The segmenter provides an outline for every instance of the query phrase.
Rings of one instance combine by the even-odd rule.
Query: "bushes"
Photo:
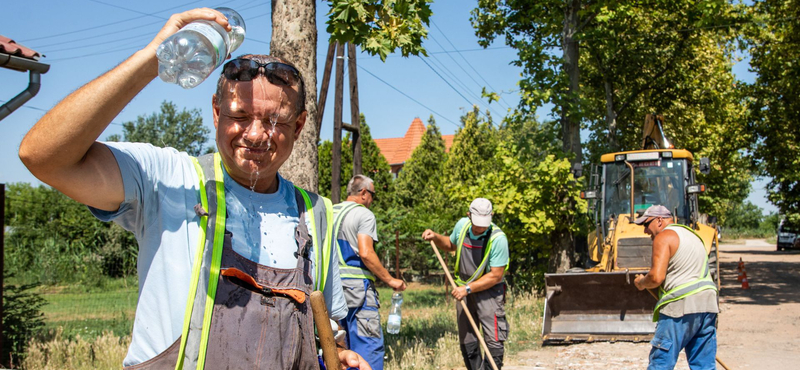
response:
[[[31,291],[38,284],[29,284],[25,285],[3,285],[3,313],[2,322],[4,342],[2,350],[3,358],[0,358],[0,363],[16,365],[20,364],[24,359],[29,340],[35,336],[44,325],[44,319],[41,309],[45,302],[43,298]],[[10,275],[3,278],[8,282]]]

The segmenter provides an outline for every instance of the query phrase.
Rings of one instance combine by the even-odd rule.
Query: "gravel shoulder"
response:
[[[800,251],[776,251],[776,246],[761,240],[748,240],[729,243],[723,241],[720,246],[721,293],[720,298],[721,313],[719,318],[717,355],[731,370],[746,369],[786,369],[797,368],[800,361],[800,280]],[[645,369],[650,348],[648,343],[585,343],[566,346],[549,346],[523,352],[507,359],[504,370],[592,370]],[[744,261],[750,288],[744,291],[737,279],[737,267],[740,257]],[[681,353],[676,369],[689,369],[684,353]]]

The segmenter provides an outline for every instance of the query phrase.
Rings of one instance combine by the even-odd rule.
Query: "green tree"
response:
[[[727,229],[740,230],[754,230],[759,228],[764,218],[761,208],[748,201],[738,204],[726,215],[723,226]]]
[[[474,105],[473,110],[461,117],[462,126],[457,130],[445,164],[446,185],[459,184],[472,185],[480,175],[493,169],[494,152],[496,148],[497,140],[491,118],[487,113],[486,118],[482,118],[478,107]]]
[[[305,108],[308,113],[304,129],[295,144],[292,154],[282,167],[284,176],[300,187],[314,191],[319,191],[317,174],[319,166],[318,152],[321,124],[318,120],[317,93],[317,52],[316,2],[311,0],[284,1],[272,0],[272,33],[270,47],[270,54],[292,61],[296,65],[303,76],[306,88]],[[425,28],[431,13],[427,0],[330,0],[330,11],[327,22],[331,40],[359,46],[373,55],[379,55],[384,61],[388,54],[399,48],[403,56],[425,54],[422,42],[427,33]]]
[[[362,166],[363,174],[373,179],[377,193],[373,208],[378,210],[386,208],[392,202],[394,186],[389,164],[372,138],[370,129],[362,113],[361,118]],[[331,192],[332,166],[332,143],[326,140],[319,145],[319,193],[324,196],[329,197]],[[343,198],[347,184],[353,175],[352,144],[351,136],[349,132],[342,140],[341,186]]]
[[[2,354],[0,358],[0,363],[9,365],[14,368],[23,362],[29,341],[38,333],[44,325],[44,316],[41,309],[47,303],[41,296],[31,291],[38,285],[34,284],[15,285],[6,283],[3,287],[3,305],[2,328],[3,341]],[[6,275],[3,280],[8,282],[12,276]]]
[[[752,96],[749,106],[751,128],[759,135],[753,152],[753,156],[762,174],[769,177],[770,181],[766,188],[769,200],[793,223],[800,224],[800,128],[795,122],[800,110],[800,87],[797,83],[800,79],[800,2],[796,0],[765,0],[756,2],[752,9],[756,22],[747,28],[746,36],[751,57],[750,63],[752,70],[759,75],[751,89]]]
[[[427,55],[421,41],[428,36],[426,26],[432,13],[429,4],[430,0],[331,0],[327,31],[333,40],[344,42],[353,42],[372,55],[378,55],[383,62],[388,55],[398,48],[404,57],[411,55]]]
[[[184,109],[178,113],[175,103],[164,101],[160,107],[160,112],[149,115],[139,115],[135,121],[123,122],[123,134],[122,141],[119,135],[111,135],[107,140],[112,141],[121,141],[149,143],[161,147],[171,147],[188,153],[194,157],[213,149],[205,147],[210,130],[204,126],[200,110],[196,109],[189,111]]]
[[[26,183],[8,184],[6,206],[6,225],[8,229],[6,240],[5,262],[7,271],[23,282],[50,284],[72,282],[80,282],[90,285],[103,284],[103,276],[116,277],[135,274],[137,245],[133,236],[116,225],[99,221],[81,204],[70,199],[56,190],[45,186],[34,187]]]
[[[516,0],[481,0],[471,16],[482,46],[486,47],[498,37],[504,37],[506,44],[518,50],[518,59],[514,63],[523,68],[519,112],[522,117],[530,116],[536,108],[546,103],[553,103],[563,150],[573,155],[573,163],[581,162],[582,153],[578,132],[581,124],[589,129],[590,139],[585,145],[590,163],[596,163],[602,154],[623,149],[639,149],[642,123],[647,113],[663,113],[668,119],[667,134],[678,147],[687,149],[696,155],[709,157],[714,164],[714,171],[707,176],[697,176],[712,189],[700,198],[703,212],[720,215],[725,213],[730,205],[741,201],[746,197],[751,176],[744,154],[751,137],[744,125],[745,113],[741,105],[742,96],[730,71],[736,33],[733,25],[746,20],[739,7],[724,0],[706,0],[694,2],[672,0],[620,2],[616,1],[550,0],[533,2]]]
[[[571,237],[585,227],[585,220],[580,209],[585,209],[586,203],[578,197],[580,185],[573,176],[568,155],[562,151],[551,124],[541,124],[532,119],[527,119],[518,115],[506,118],[506,127],[500,132],[501,138],[495,150],[495,166],[492,171],[483,172],[474,185],[458,187],[458,194],[463,200],[481,196],[492,200],[495,216],[492,220],[501,227],[508,237],[511,257],[509,279],[514,286],[524,289],[543,287],[544,272],[565,270],[565,254],[574,252],[553,247],[572,243]],[[571,203],[577,204],[575,208],[564,206]]]

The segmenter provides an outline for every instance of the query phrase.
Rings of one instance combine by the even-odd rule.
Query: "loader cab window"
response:
[[[660,160],[643,162],[630,162],[634,167],[634,187],[633,191],[634,211],[641,212],[653,205],[661,204],[667,207],[677,215],[679,223],[688,223],[690,212],[685,194],[686,180],[686,159],[660,159]],[[622,161],[604,164],[605,186],[603,212],[603,224],[608,228],[608,222],[611,217],[617,218],[620,214],[630,214],[631,181],[629,168]]]

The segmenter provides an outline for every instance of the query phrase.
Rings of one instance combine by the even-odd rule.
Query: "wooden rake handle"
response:
[[[494,361],[482,336],[479,329],[474,320],[468,308],[464,299],[460,300],[463,311],[466,315],[477,337],[486,357],[494,370],[498,370],[498,368]],[[430,243],[441,265],[452,288],[456,289],[457,287],[450,273],[448,268],[441,255],[433,240],[431,240]]]
[[[323,353],[323,360],[328,370],[338,370],[342,368],[339,358],[331,326],[328,312],[325,303],[323,293],[319,291],[315,291],[310,294],[313,316]]]

